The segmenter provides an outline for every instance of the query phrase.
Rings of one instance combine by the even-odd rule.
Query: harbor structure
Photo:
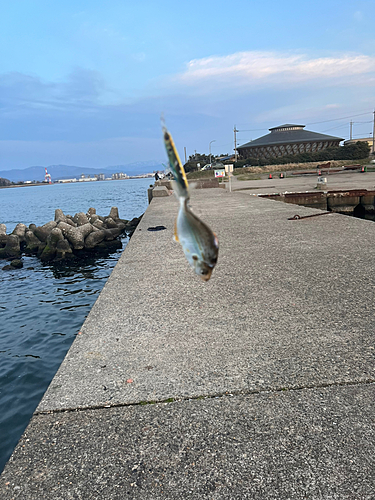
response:
[[[374,142],[373,137],[365,137],[363,138],[359,138],[346,140],[344,143],[344,145],[349,145],[354,144],[357,142],[367,142],[367,143],[370,147],[372,151],[373,149]]]
[[[288,498],[319,497],[353,498],[352,492],[358,492],[357,498],[373,498],[375,481],[374,418],[373,335],[375,320],[370,304],[374,297],[372,252],[375,229],[373,222],[331,213],[310,219],[322,211],[302,206],[297,207],[301,219],[292,219],[297,206],[226,189],[192,189],[192,206],[211,221],[223,242],[219,264],[209,292],[198,286],[172,237],[177,202],[172,195],[154,198],[126,248],[20,440],[1,477],[0,490],[2,499],[87,498],[208,498]],[[174,297],[190,297],[184,308]],[[251,245],[252,259],[244,259],[244,251]],[[372,179],[371,171],[360,179]]]
[[[270,133],[259,138],[237,147],[239,153],[243,159],[250,158],[262,158],[267,159],[280,157],[288,155],[295,155],[303,153],[317,152],[330,147],[338,147],[343,138],[328,135],[310,131],[305,129],[305,125],[289,124],[285,124],[277,127],[270,128]]]

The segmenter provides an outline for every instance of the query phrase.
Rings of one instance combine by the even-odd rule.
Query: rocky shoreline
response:
[[[96,215],[96,208],[89,208],[87,213],[79,212],[73,216],[64,214],[61,209],[56,209],[54,220],[48,222],[42,226],[18,224],[11,234],[7,234],[5,224],[0,224],[0,259],[9,260],[10,264],[5,266],[3,270],[19,268],[23,266],[21,258],[22,254],[35,255],[44,262],[59,262],[79,258],[83,258],[88,254],[108,252],[123,247],[119,237],[126,235],[130,238],[142,217],[134,218],[131,221],[119,218],[118,207],[112,207],[108,216]]]

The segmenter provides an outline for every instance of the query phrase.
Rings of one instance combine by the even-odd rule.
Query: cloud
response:
[[[312,58],[302,54],[288,54],[273,52],[248,51],[235,53],[227,56],[215,56],[193,60],[188,63],[185,71],[175,77],[176,81],[187,86],[210,90],[214,87],[219,88],[237,87],[256,88],[262,85],[280,85],[284,84],[293,85],[314,81],[337,84],[338,79],[347,83],[351,78],[369,74],[375,71],[375,57],[359,54],[355,55],[347,54],[335,57]]]
[[[103,77],[98,72],[77,67],[70,74],[66,82],[62,83],[59,89],[61,99],[74,103],[98,103],[102,95],[108,90]]]
[[[252,137],[244,130],[265,128],[282,123],[300,121],[304,124],[357,113],[371,109],[374,98],[375,59],[364,55],[346,55],[328,58],[308,57],[304,55],[273,52],[242,52],[222,57],[218,56],[190,61],[182,74],[152,82],[135,98],[126,90],[118,94],[118,99],[111,99],[111,90],[99,72],[78,67],[62,80],[46,81],[35,75],[27,75],[16,72],[0,75],[0,126],[2,133],[0,148],[2,168],[12,168],[40,164],[64,163],[102,165],[162,157],[164,152],[160,135],[160,113],[164,111],[169,128],[173,131],[180,153],[186,146],[189,155],[195,150],[203,152],[208,151],[208,143],[214,139],[213,152],[231,152],[233,139],[232,128],[234,123],[242,130],[238,140],[244,144]],[[366,91],[362,93],[357,87],[367,84]]]
[[[8,108],[14,105],[30,102],[38,102],[45,99],[45,96],[53,94],[55,86],[54,84],[43,84],[39,78],[17,72],[12,72],[6,74],[0,75],[0,108]]]
[[[38,77],[17,72],[13,72],[0,75],[0,108],[14,110],[22,107],[23,111],[29,108],[40,108],[47,109],[66,108],[70,106],[81,106],[94,105],[100,102],[102,95],[109,90],[106,86],[102,77],[98,72],[81,68],[75,68],[63,82],[44,82]]]
[[[66,141],[74,143],[96,141],[118,137],[131,137],[136,138],[160,135],[159,117],[162,109],[157,100],[150,98],[127,103],[108,104],[106,96],[111,92],[100,73],[82,68],[77,68],[61,81],[47,82],[36,76],[14,72],[0,75],[0,127],[2,131],[2,140],[47,141]]]

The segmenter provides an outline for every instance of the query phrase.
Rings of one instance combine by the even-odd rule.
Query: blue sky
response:
[[[370,136],[375,105],[375,38],[373,24],[375,17],[375,1],[320,1],[313,2],[264,0],[235,2],[194,0],[188,2],[164,1],[82,1],[13,0],[2,5],[0,23],[0,170],[40,165],[63,164],[99,167],[165,158],[160,129],[160,116],[162,112],[182,157],[185,146],[189,155],[197,152],[208,153],[210,140],[214,155],[233,151],[233,126],[237,125],[240,144],[265,134],[269,128],[285,123],[303,124],[308,129],[348,139],[349,123],[353,119],[354,137]]]

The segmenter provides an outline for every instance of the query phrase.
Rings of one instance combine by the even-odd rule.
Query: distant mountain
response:
[[[60,165],[53,165],[47,166],[47,170],[53,181],[66,178],[78,178],[81,174],[94,176],[96,174],[102,173],[106,176],[110,176],[114,173],[119,172],[123,172],[130,176],[140,175],[158,170],[163,170],[164,168],[161,161],[141,161],[123,165],[109,166],[103,169],[76,166]],[[23,169],[5,170],[0,172],[0,177],[6,178],[13,182],[28,181],[40,181],[44,180],[45,172],[44,166],[33,166]]]

